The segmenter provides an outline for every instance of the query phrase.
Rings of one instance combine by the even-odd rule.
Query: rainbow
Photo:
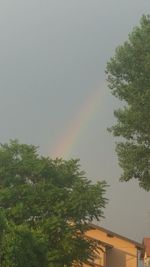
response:
[[[91,122],[92,119],[99,109],[100,105],[101,93],[100,89],[96,90],[95,90],[93,94],[88,97],[75,117],[70,124],[67,130],[61,137],[57,144],[52,151],[52,157],[56,158],[57,157],[68,158],[70,154],[70,153],[75,146],[87,125]]]

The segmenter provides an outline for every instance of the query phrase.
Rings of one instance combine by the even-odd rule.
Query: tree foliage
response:
[[[94,219],[98,220],[103,216],[103,212],[106,202],[104,195],[106,187],[106,182],[100,182],[93,184],[85,177],[85,173],[80,170],[79,160],[72,160],[66,161],[62,159],[53,160],[48,157],[43,157],[38,154],[37,147],[30,145],[20,144],[16,141],[10,141],[10,144],[1,144],[0,149],[0,246],[0,259],[2,267],[39,267],[45,267],[70,266],[74,261],[79,266],[93,258],[95,249],[97,245],[96,241],[89,240],[84,234],[90,228],[89,223]]]
[[[122,141],[118,143],[116,148],[120,165],[123,169],[123,173],[120,180],[127,181],[133,178],[138,179],[140,186],[149,191],[150,189],[150,16],[144,16],[141,18],[140,25],[133,30],[129,36],[128,40],[123,45],[118,47],[113,58],[108,62],[106,72],[108,76],[108,83],[113,95],[114,95],[120,100],[121,100],[124,106],[114,112],[114,114],[117,120],[117,124],[110,129],[114,136],[122,137]]]

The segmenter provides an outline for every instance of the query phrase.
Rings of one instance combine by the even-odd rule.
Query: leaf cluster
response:
[[[1,230],[0,235],[1,266],[14,267],[28,267],[69,266],[74,262],[80,266],[94,256],[94,250],[97,246],[96,242],[86,239],[85,232],[90,228],[89,224],[94,219],[99,220],[103,215],[103,210],[107,201],[104,196],[106,188],[106,184],[104,181],[93,184],[85,177],[85,173],[80,170],[80,165],[78,160],[73,160],[66,161],[62,159],[57,159],[53,160],[47,157],[40,156],[37,151],[38,148],[30,145],[20,144],[16,140],[12,140],[9,144],[1,144],[0,149],[0,224]]]
[[[126,181],[135,178],[139,180],[139,184],[146,190],[150,190],[150,16],[143,15],[139,26],[134,28],[134,29],[129,35],[128,41],[127,41],[122,45],[117,48],[114,57],[108,62],[106,71],[108,79],[108,84],[112,94],[122,101],[123,107],[113,112],[117,120],[117,124],[110,129],[114,135],[114,136],[121,137],[122,141],[118,144],[116,149],[118,154],[119,163],[123,170],[123,173],[120,179]]]

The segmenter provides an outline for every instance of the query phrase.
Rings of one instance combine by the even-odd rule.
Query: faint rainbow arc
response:
[[[87,98],[84,104],[73,120],[70,124],[67,130],[60,139],[56,146],[54,148],[52,152],[52,157],[57,158],[55,157],[60,157],[67,158],[69,155],[72,149],[73,148],[84,130],[84,129],[92,119],[94,115],[99,108],[100,101],[101,97],[101,93],[99,89],[95,91],[94,92],[91,96]]]

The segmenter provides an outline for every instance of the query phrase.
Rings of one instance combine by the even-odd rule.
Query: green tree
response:
[[[16,267],[20,266],[21,267],[43,267],[48,266],[48,262],[47,251],[48,247],[45,239],[36,231],[32,230],[27,227],[27,225],[11,225],[5,235],[5,239],[3,241],[3,245],[2,249],[3,259],[1,265],[3,267],[7,266]]]
[[[6,221],[5,216],[2,210],[0,210],[0,266],[2,266],[3,256],[3,250],[5,238],[5,233],[6,231],[7,225]]]
[[[32,267],[38,266],[45,267],[70,266],[74,261],[81,267],[83,262],[87,262],[94,257],[94,250],[98,244],[94,241],[90,240],[83,234],[90,228],[89,224],[94,219],[100,220],[103,215],[103,210],[107,201],[104,196],[106,186],[106,182],[100,182],[93,184],[85,177],[85,173],[80,170],[79,160],[72,160],[66,161],[62,159],[53,160],[48,157],[43,157],[38,154],[37,147],[30,145],[20,144],[16,141],[10,141],[10,144],[1,144],[0,149],[0,205],[3,216],[0,223],[7,226],[2,236],[1,254],[1,267],[23,267],[27,266]]]
[[[149,192],[150,188],[150,16],[143,15],[140,22],[140,25],[133,30],[129,36],[128,40],[123,45],[118,47],[113,58],[111,58],[107,65],[106,72],[107,74],[109,87],[113,95],[123,102],[122,108],[114,111],[114,114],[117,120],[117,124],[110,129],[114,136],[121,137],[120,142],[117,143],[116,150],[118,155],[119,163],[123,171],[121,178],[122,181],[127,181],[133,178],[138,179],[139,185]]]

